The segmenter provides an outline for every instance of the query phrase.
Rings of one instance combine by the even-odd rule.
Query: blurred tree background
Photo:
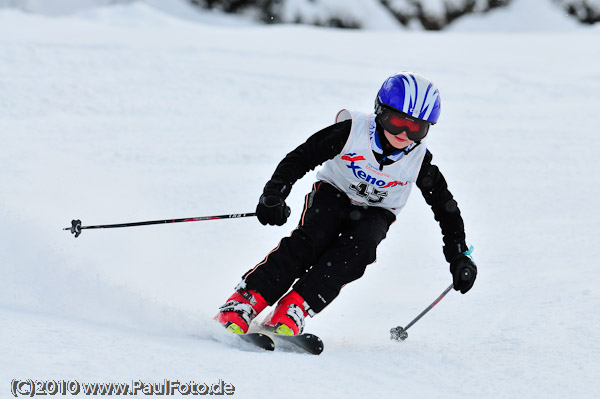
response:
[[[59,14],[91,6],[102,6],[131,3],[142,1],[152,4],[167,7],[170,2],[180,2],[189,4],[202,9],[217,10],[227,13],[245,15],[256,21],[269,24],[292,23],[355,29],[368,28],[383,28],[388,29],[401,26],[416,30],[443,30],[454,21],[466,15],[483,14],[506,7],[510,7],[512,3],[521,1],[546,7],[550,4],[566,16],[588,25],[600,22],[600,0],[170,0],[0,0],[0,7],[11,7],[34,13],[42,11],[51,14]]]
[[[359,10],[368,11],[369,7],[380,7],[403,26],[428,30],[441,30],[458,18],[470,14],[482,14],[498,8],[509,6],[513,0],[360,0],[362,7],[348,7],[347,0],[188,0],[191,4],[208,9],[215,9],[230,13],[241,13],[250,14],[256,19],[266,23],[293,23],[356,29],[365,27],[365,13],[356,12]],[[565,13],[585,24],[593,24],[600,21],[600,0],[529,0],[550,2],[563,9]]]

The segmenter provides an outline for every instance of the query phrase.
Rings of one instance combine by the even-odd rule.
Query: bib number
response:
[[[356,185],[352,184],[350,186],[350,190],[354,191],[359,197],[366,199],[369,204],[378,204],[382,202],[388,194],[388,191],[379,190],[374,187],[373,186],[363,182]]]

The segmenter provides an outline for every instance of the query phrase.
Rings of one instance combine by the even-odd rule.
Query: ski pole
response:
[[[439,297],[422,312],[405,327],[398,326],[390,330],[391,335],[391,339],[396,340],[404,340],[408,337],[407,330],[419,320],[436,305],[442,300],[449,291],[453,288],[453,284],[450,284]]]
[[[392,340],[405,340],[408,336],[406,331],[442,300],[446,295],[453,287],[453,284],[450,284],[439,297],[414,319],[405,327],[398,326],[391,329],[390,332]],[[471,276],[471,272],[467,269],[466,269],[461,272],[460,278],[465,281],[469,280]]]
[[[411,327],[436,305],[439,303],[454,286],[454,284],[450,284],[442,293],[442,295],[438,296],[437,299],[416,317],[405,327],[395,327],[390,330],[390,338],[399,341],[404,341],[408,336],[407,330]],[[463,270],[460,278],[465,281],[471,278],[471,272],[468,270]]]
[[[256,216],[256,213],[241,213],[239,214],[234,214],[220,215],[197,217],[174,219],[170,219],[138,222],[114,224],[87,226],[82,226],[81,220],[72,220],[71,227],[63,228],[63,230],[69,230],[76,238],[80,235],[83,229],[92,229],[115,228],[160,224],[164,224],[213,220],[239,218]]]

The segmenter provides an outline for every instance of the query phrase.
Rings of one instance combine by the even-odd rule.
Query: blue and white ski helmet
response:
[[[386,107],[409,115],[415,118],[435,124],[438,120],[441,108],[441,101],[438,89],[432,81],[422,75],[411,72],[401,72],[387,78],[381,87],[377,95],[375,103],[375,113],[378,114],[382,111],[382,107]]]

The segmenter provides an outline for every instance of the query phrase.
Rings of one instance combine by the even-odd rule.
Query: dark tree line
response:
[[[570,15],[585,24],[594,24],[600,22],[600,1],[578,0],[555,0],[555,2],[563,8]]]
[[[403,26],[414,26],[415,22],[427,30],[442,30],[449,24],[465,15],[479,13],[485,13],[498,8],[507,6],[514,0],[439,0],[438,7],[434,10],[428,9],[427,5],[432,3],[421,0],[376,0]],[[288,0],[188,0],[191,4],[208,9],[216,9],[229,13],[250,13],[257,19],[265,23],[297,23],[354,29],[361,28],[363,24],[358,16],[338,15],[333,12],[329,14],[320,16],[318,20],[308,18],[300,13],[291,18],[284,19],[281,11]],[[561,7],[570,15],[585,24],[592,24],[600,22],[600,0],[546,0],[554,3],[557,7]],[[316,5],[327,0],[304,0]]]
[[[428,12],[421,1],[417,0],[380,0],[381,4],[387,8],[402,25],[407,26],[414,20],[418,20],[423,28],[427,30],[441,30],[447,25],[459,18],[468,14],[485,13],[496,8],[503,7],[509,4],[513,0],[462,0],[462,2],[452,1],[454,2],[441,1],[444,10],[440,13],[435,14]],[[394,7],[394,3],[401,3],[408,4],[410,7],[399,10]]]

